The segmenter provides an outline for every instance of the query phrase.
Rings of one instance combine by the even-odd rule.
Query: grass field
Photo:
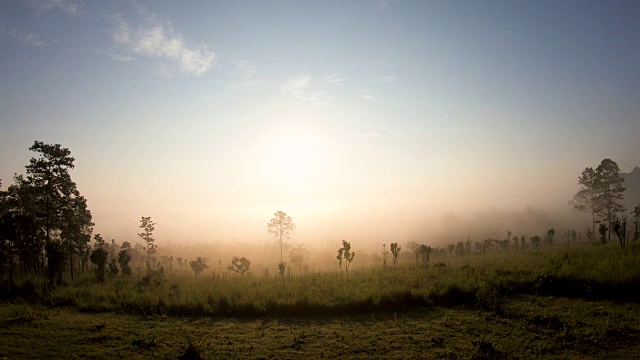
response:
[[[89,274],[45,294],[40,290],[36,279],[17,286],[24,296],[8,298],[0,308],[0,357],[13,358],[89,357],[94,358],[175,358],[182,355],[207,358],[336,358],[541,358],[640,358],[640,307],[636,290],[640,284],[640,253],[636,247],[623,250],[613,244],[600,245],[583,244],[545,248],[539,252],[511,252],[438,259],[439,265],[426,268],[370,268],[351,273],[349,278],[337,273],[317,273],[288,279],[196,277],[187,273],[170,273],[154,278],[115,278],[99,285]]]

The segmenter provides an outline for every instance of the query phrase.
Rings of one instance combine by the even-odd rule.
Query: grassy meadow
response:
[[[97,283],[94,275],[87,273],[64,285],[45,292],[38,279],[20,279],[0,309],[1,330],[0,357],[48,358],[54,353],[76,358],[95,353],[95,358],[201,356],[205,358],[239,357],[278,358],[320,357],[473,358],[586,357],[639,358],[640,346],[635,339],[640,335],[640,297],[636,290],[640,284],[640,249],[634,244],[624,250],[614,243],[561,245],[532,250],[433,259],[427,267],[405,266],[369,267],[349,273],[314,273],[282,279],[251,276],[194,275],[190,272],[171,272],[110,278],[103,284]],[[68,347],[54,341],[61,333],[69,341]],[[20,340],[28,335],[32,340]]]

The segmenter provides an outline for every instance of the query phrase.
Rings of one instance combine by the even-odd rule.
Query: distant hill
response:
[[[632,211],[634,207],[640,205],[640,167],[636,167],[629,173],[621,173],[621,175],[625,180],[623,185],[626,189],[624,193],[623,205],[627,208],[628,212]]]

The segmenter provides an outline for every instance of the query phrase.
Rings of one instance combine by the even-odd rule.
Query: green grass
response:
[[[0,305],[0,357],[37,359],[60,358],[177,358],[189,349],[206,359],[227,358],[297,358],[424,358],[431,359],[454,358],[476,359],[489,358],[562,358],[585,359],[592,358],[629,359],[640,357],[640,304],[603,301],[585,301],[580,299],[527,295],[517,295],[503,300],[503,313],[498,314],[471,306],[424,307],[395,312],[332,316],[285,317],[267,316],[244,318],[177,317],[125,315],[113,312],[92,314],[78,312],[68,308],[51,308],[34,305]]]
[[[167,273],[160,282],[142,281],[140,276],[114,278],[100,285],[91,274],[85,274],[45,294],[40,278],[21,278],[0,307],[0,358],[149,358],[175,358],[188,352],[207,358],[377,358],[622,358],[640,358],[640,302],[636,290],[640,284],[640,248],[634,247],[623,251],[616,244],[545,247],[539,252],[516,252],[433,259],[428,268],[371,268],[353,271],[349,277],[333,272],[281,279],[200,276],[196,278],[190,273]]]
[[[201,276],[197,278],[188,273],[169,273],[156,282],[152,279],[144,287],[139,276],[111,278],[104,284],[97,283],[91,274],[85,274],[43,296],[37,283],[34,287],[34,298],[49,306],[70,306],[86,312],[118,311],[146,315],[193,316],[252,316],[273,315],[284,316],[335,315],[399,310],[429,305],[455,305],[476,303],[482,307],[498,309],[501,297],[519,294],[533,294],[583,298],[588,299],[640,300],[635,290],[640,284],[640,250],[636,247],[624,251],[613,244],[601,245],[584,244],[546,248],[539,252],[511,252],[438,259],[433,260],[430,267],[369,268],[352,272],[348,278],[336,272],[313,274],[285,279],[230,276],[226,278]],[[433,262],[441,262],[446,266],[433,266]]]

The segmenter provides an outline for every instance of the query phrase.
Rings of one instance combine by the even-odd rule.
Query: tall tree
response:
[[[274,216],[267,225],[268,233],[273,234],[276,239],[277,237],[280,247],[280,262],[278,265],[279,272],[282,278],[284,276],[285,269],[287,264],[283,262],[283,238],[289,239],[289,234],[296,230],[295,225],[292,221],[292,218],[282,211],[277,211]]]
[[[578,178],[578,183],[580,187],[578,191],[574,196],[572,201],[570,203],[577,210],[589,212],[592,217],[592,233],[595,233],[595,225],[598,221],[596,216],[600,208],[598,204],[598,183],[596,171],[590,167],[586,167]]]
[[[65,254],[68,255],[71,276],[73,279],[73,256],[82,242],[87,242],[91,232],[91,214],[87,208],[85,198],[80,195],[75,182],[72,181],[69,171],[74,168],[74,160],[68,148],[63,147],[59,144],[47,144],[36,140],[29,150],[36,152],[38,156],[30,158],[30,163],[26,167],[26,181],[16,179],[22,182],[20,186],[30,190],[34,197],[36,210],[34,220],[38,227],[44,229],[44,246],[48,267],[57,266],[64,266]],[[53,269],[49,268],[48,274],[60,280],[62,269]],[[60,244],[50,244],[54,241]]]
[[[29,150],[36,152],[39,156],[30,158],[30,164],[26,166],[27,181],[35,188],[38,195],[39,210],[45,231],[45,243],[49,243],[51,239],[52,230],[61,228],[62,210],[69,202],[76,185],[71,179],[69,170],[74,168],[74,160],[68,148],[64,148],[59,144],[46,144],[36,140]]]
[[[141,239],[146,242],[147,246],[143,249],[147,255],[147,270],[150,271],[151,269],[151,264],[150,260],[152,255],[156,252],[157,247],[154,242],[153,232],[155,229],[155,223],[151,219],[151,217],[145,217],[143,216],[140,221],[140,228],[143,229],[143,232],[138,234]]]
[[[70,276],[73,281],[74,276],[74,254],[80,254],[90,241],[93,226],[91,213],[87,207],[86,199],[76,190],[74,195],[63,209],[62,214],[62,220],[60,236],[66,249],[68,257]]]
[[[597,193],[596,198],[599,205],[598,213],[601,219],[607,222],[608,226],[608,231],[607,240],[610,241],[612,228],[612,223],[615,219],[616,213],[626,211],[625,207],[618,202],[623,199],[623,193],[625,189],[622,185],[624,178],[620,176],[620,170],[616,162],[608,158],[602,160],[601,164],[596,168],[597,180]]]

